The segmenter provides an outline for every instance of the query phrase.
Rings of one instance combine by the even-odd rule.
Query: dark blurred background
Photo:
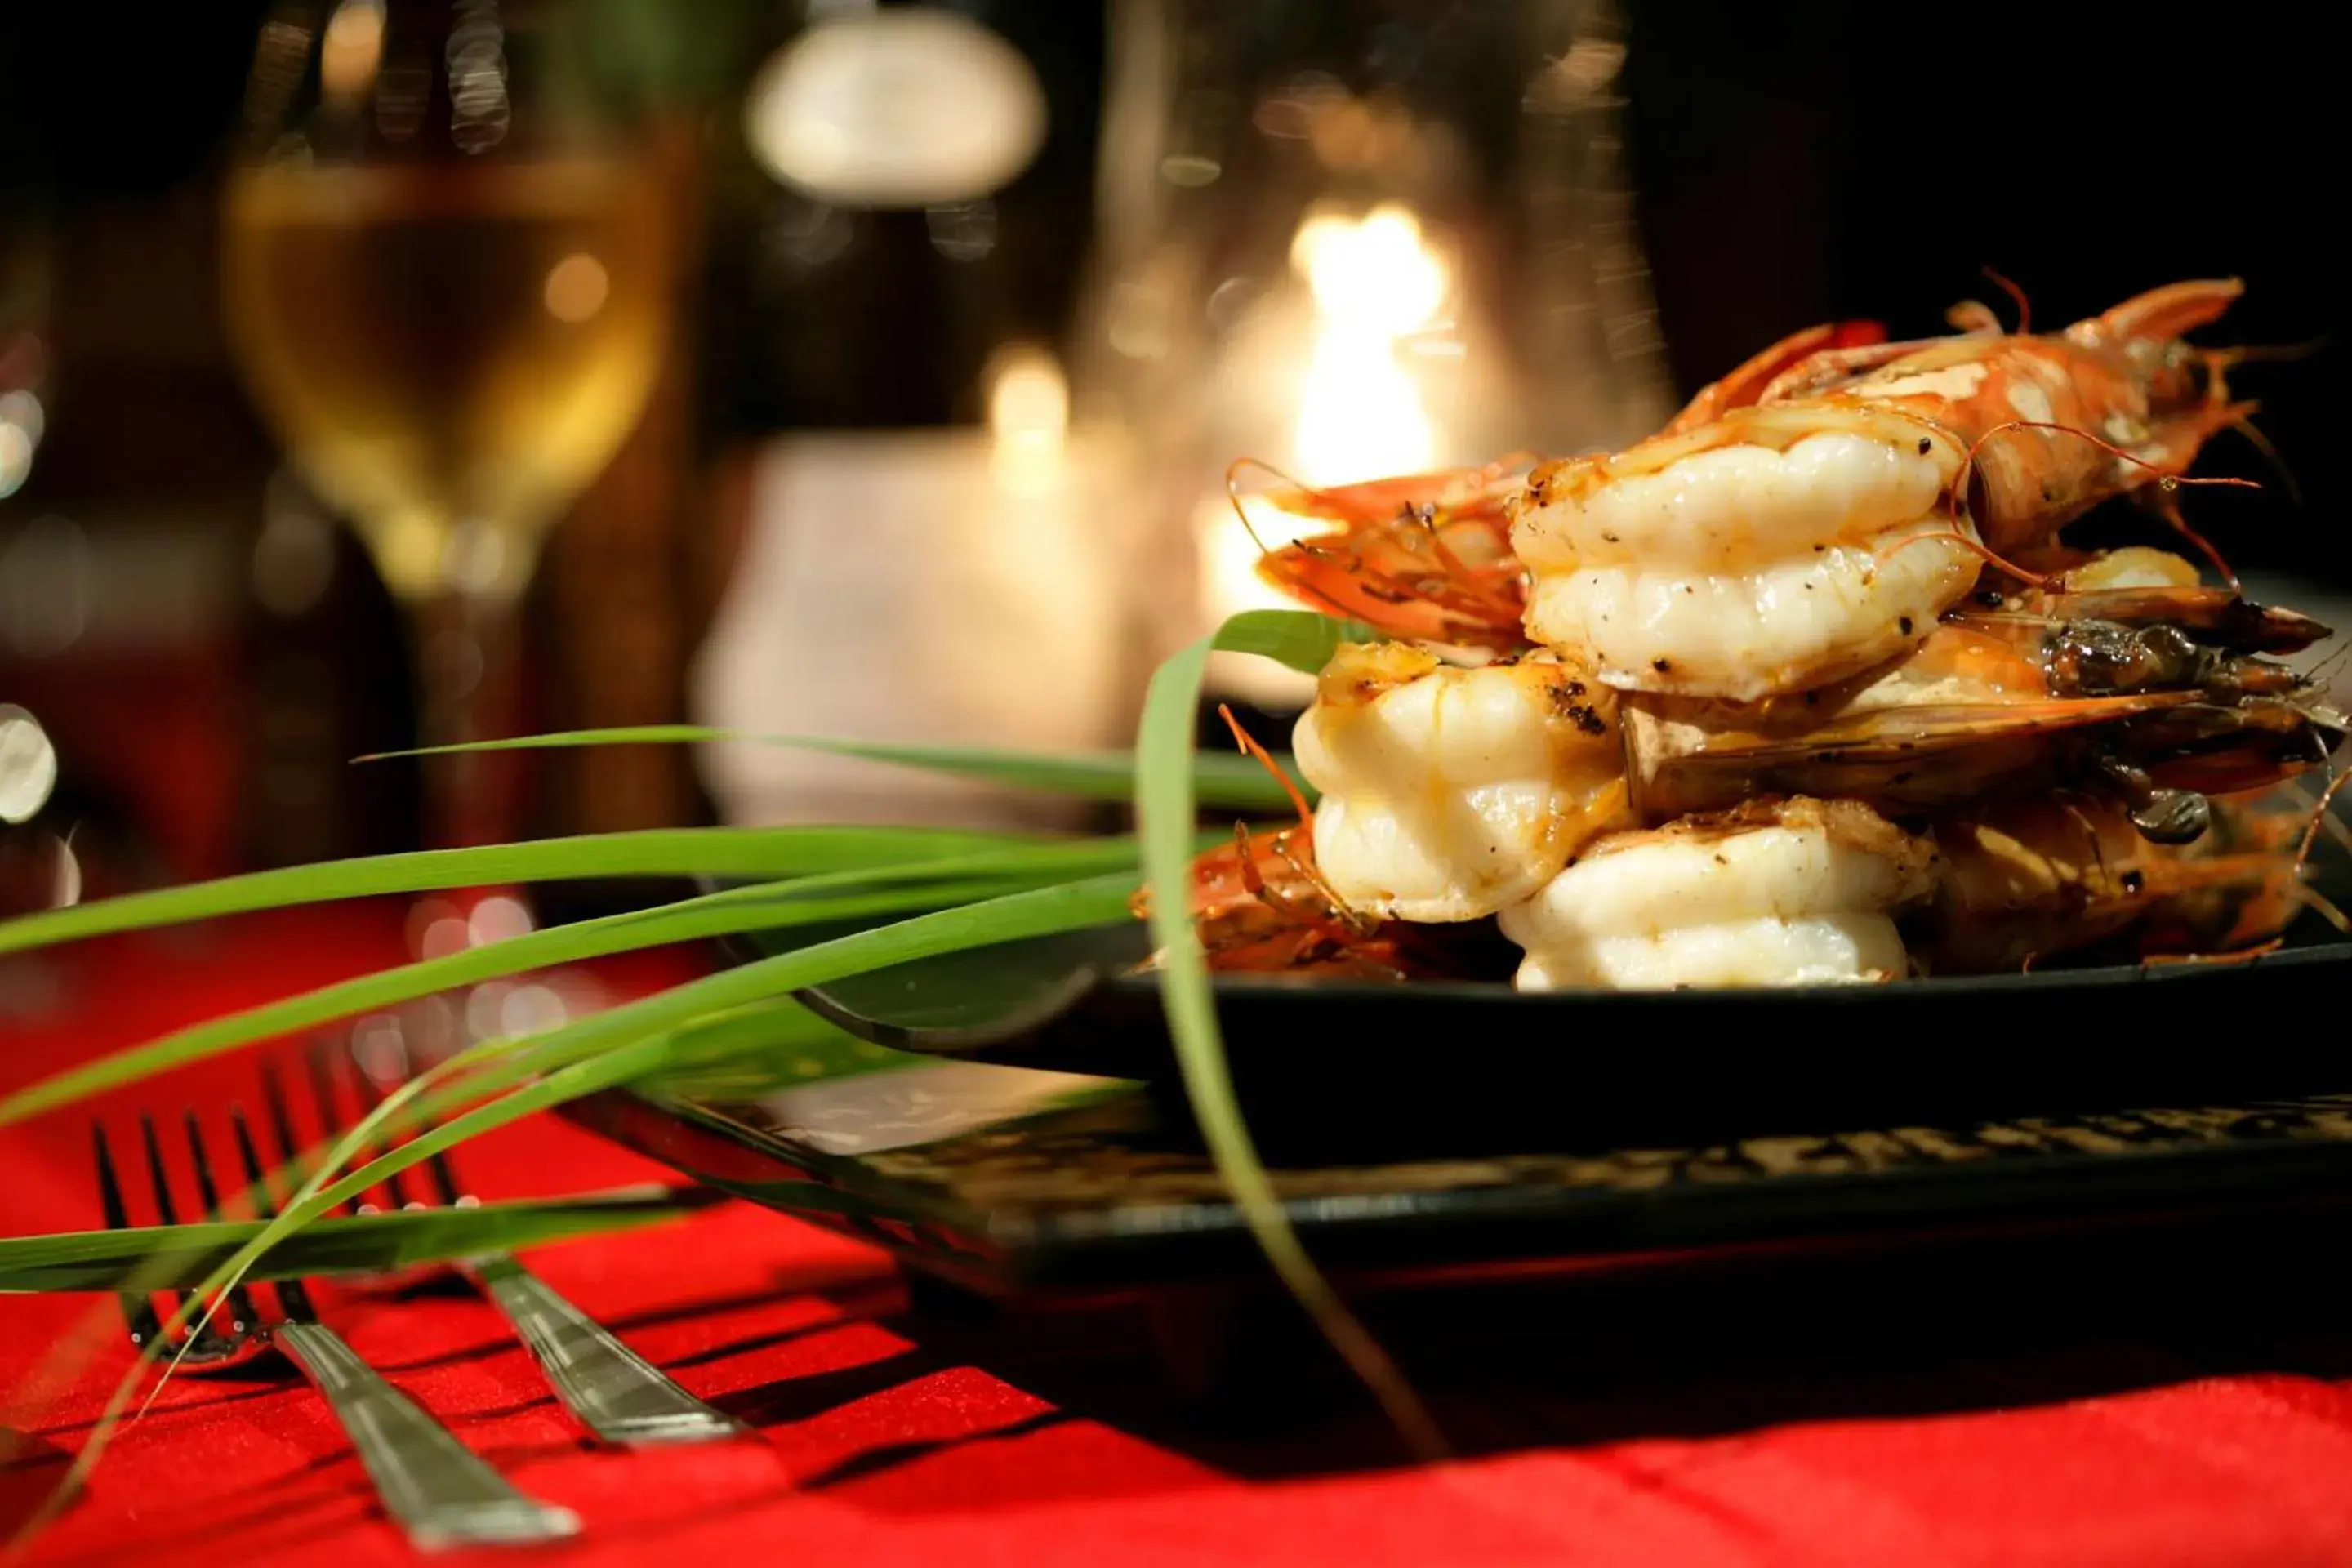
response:
[[[1684,386],[1700,384],[1790,325],[1838,316],[1884,320],[1898,337],[1939,331],[1944,306],[1963,297],[2010,306],[1979,269],[1990,267],[2028,290],[2037,323],[2053,328],[2147,288],[2185,278],[2240,276],[2248,294],[2209,341],[2298,346],[2334,337],[2342,324],[2341,258],[2319,238],[2347,146],[2334,44],[2318,14],[2300,8],[2206,9],[1997,5],[1941,13],[1828,1],[1801,6],[1635,5],[1630,62],[1632,138],[1644,229],[1673,363]],[[2239,380],[2303,492],[2299,508],[2236,437],[2224,437],[2203,469],[2263,479],[2261,497],[2206,491],[2198,510],[2237,564],[2280,566],[2339,583],[2352,580],[2352,542],[2341,522],[2345,479],[2332,459],[2346,410],[2342,344],[2305,359],[2246,367]]]
[[[57,811],[179,877],[415,842],[415,776],[398,766],[350,770],[343,759],[414,734],[402,617],[346,530],[304,534],[271,519],[278,447],[241,392],[217,323],[217,184],[267,6],[249,0],[145,8],[17,0],[0,7],[0,291],[37,311],[41,363],[10,367],[42,400],[38,457],[0,505],[0,699],[37,713],[67,762]],[[2315,7],[2200,13],[2192,27],[2106,6],[1885,7],[1842,0],[1787,7],[1689,0],[1632,5],[1628,88],[1633,182],[1672,374],[1683,395],[1790,329],[1828,318],[1875,317],[1900,337],[1940,331],[1944,308],[1966,296],[2010,308],[1981,267],[2016,280],[2048,327],[2184,276],[2242,275],[2249,294],[2213,340],[2284,345],[2330,338],[2341,326],[2338,250],[2322,238],[2341,179],[2337,59]],[[743,152],[736,100],[802,9],[742,0],[582,0],[643,72],[639,91],[683,132],[701,211],[679,361],[620,458],[555,533],[529,600],[520,721],[539,728],[680,718],[689,664],[735,562],[751,446],[770,432],[816,426],[971,423],[975,366],[1007,330],[1050,342],[1067,334],[1085,285],[1109,28],[1097,5],[968,5],[1028,57],[1052,109],[1045,149],[995,203],[1002,250],[955,287],[990,290],[986,337],[959,335],[971,312],[893,265],[892,225],[940,237],[936,212],[870,215],[863,263],[813,280],[817,228],[778,236],[774,187]],[[2221,438],[2205,469],[2263,478],[2264,491],[2200,496],[2198,516],[2233,559],[2352,585],[2336,455],[2342,353],[2333,349],[2242,373],[2302,494],[2298,506],[2236,437]],[[515,784],[516,831],[573,831],[707,819],[715,809],[682,752],[545,759]],[[853,343],[839,326],[889,310],[889,342]],[[1398,5],[1424,27],[1447,6]]]

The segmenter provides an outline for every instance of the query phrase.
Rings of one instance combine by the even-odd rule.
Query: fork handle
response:
[[[580,1521],[568,1510],[538,1502],[519,1491],[427,1413],[363,1363],[338,1333],[320,1323],[287,1323],[276,1327],[274,1340],[299,1367],[327,1401],[350,1438],[388,1510],[420,1551],[472,1545],[544,1542],[577,1534]]]
[[[620,1446],[721,1440],[743,1435],[742,1426],[698,1400],[509,1256],[494,1255],[472,1260],[467,1269],[522,1339],[569,1409],[601,1439]]]

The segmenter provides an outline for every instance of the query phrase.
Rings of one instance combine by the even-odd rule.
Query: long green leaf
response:
[[[1135,774],[1134,753],[1120,751],[1054,752],[775,735],[683,724],[667,724],[563,731],[374,754],[358,761],[466,752],[488,752],[642,744],[755,744],[828,753],[986,780],[1035,791],[1098,800],[1125,801],[1131,798]],[[1249,757],[1208,752],[1192,758],[1194,785],[1200,804],[1223,809],[1279,811],[1288,805],[1287,793]],[[1296,627],[1265,627],[1261,635],[1287,648],[1300,634]],[[1294,783],[1307,789],[1286,758],[1278,758]]]
[[[780,999],[712,1016],[675,1033],[662,1066],[632,1082],[638,1091],[660,1097],[709,1099],[731,1094],[740,1098],[772,1089],[782,1082],[797,1086],[924,1065],[929,1058],[898,1051],[856,1037],[791,1000]]]
[[[437,1123],[314,1194],[289,1204],[275,1224],[285,1228],[255,1238],[263,1249],[300,1224],[428,1156],[536,1110],[660,1070],[673,1053],[672,1035],[725,1013],[811,985],[937,954],[1104,924],[1123,919],[1138,878],[1120,873],[994,898],[816,943],[718,973],[575,1021],[499,1056],[492,1069],[447,1091],[461,1101],[532,1073],[546,1074],[527,1087],[441,1121],[446,1104],[423,1097],[411,1108],[406,1098],[425,1081],[414,1080],[344,1134],[337,1160],[369,1145],[383,1127],[413,1114]]]
[[[1032,841],[1017,836],[919,828],[790,826],[772,828],[662,829],[548,839],[480,847],[413,852],[282,868],[119,897],[0,921],[0,955],[102,934],[157,927],[261,910],[355,898],[535,881],[631,877],[788,877],[907,863]]]
[[[1392,1361],[1333,1290],[1299,1241],[1245,1124],[1235,1098],[1204,958],[1190,911],[1181,896],[1152,898],[1149,917],[1159,951],[1162,999],[1187,1094],[1217,1168],[1273,1268],[1334,1346],[1374,1394],[1403,1436],[1423,1456],[1440,1455],[1444,1447],[1433,1422]],[[1194,804],[1187,764],[1202,677],[1213,648],[1259,653],[1301,668],[1315,668],[1350,633],[1345,624],[1285,611],[1237,616],[1218,632],[1170,658],[1155,674],[1148,691],[1139,736],[1137,798],[1147,884],[1157,889],[1181,889],[1189,884]]]
[[[257,1229],[185,1296],[159,1342],[198,1315],[200,1304],[244,1278],[259,1259],[335,1206],[429,1156],[525,1115],[660,1071],[676,1052],[674,1032],[804,985],[950,951],[1076,929],[1120,918],[1137,883],[1132,875],[1094,879],[1011,895],[818,943],[622,1005],[553,1032],[520,1052],[498,1042],[474,1047],[402,1086],[342,1134],[324,1163],[303,1181],[283,1211]],[[499,1057],[506,1075],[553,1068],[533,1083],[426,1130],[335,1182],[327,1179],[340,1164],[409,1116],[436,1114],[423,1099],[428,1087],[471,1061]],[[85,1476],[105,1445],[102,1432],[94,1432],[68,1481]],[[110,1427],[137,1382],[134,1369],[110,1401],[100,1424]]]
[[[341,1271],[373,1271],[545,1245],[555,1241],[633,1228],[680,1215],[708,1204],[699,1189],[655,1188],[549,1199],[518,1200],[320,1219],[272,1250],[247,1277],[270,1279]],[[0,1292],[182,1289],[199,1283],[264,1228],[264,1221],[248,1220],[0,1238]]]
[[[1273,659],[1304,674],[1319,674],[1344,643],[1384,640],[1381,633],[1365,624],[1306,611],[1264,610],[1241,613],[1229,617],[1213,637],[1216,650],[1252,654]]]
[[[199,1024],[75,1067],[0,1099],[1,1126],[202,1058],[311,1026],[463,985],[625,951],[743,931],[827,923],[929,908],[1134,864],[1133,841],[1114,838],[1010,847],[731,889],[664,906],[560,926],[332,984]]]

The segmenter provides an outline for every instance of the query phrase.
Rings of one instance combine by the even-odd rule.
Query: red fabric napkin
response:
[[[1746,1379],[1708,1407],[1646,1401],[1637,1374],[1587,1387],[1541,1358],[1501,1366],[1442,1410],[1484,1453],[1442,1468],[1397,1466],[1373,1424],[1342,1398],[1236,1431],[1154,1403],[1150,1366],[1078,1320],[967,1327],[905,1316],[898,1275],[882,1254],[781,1216],[735,1204],[655,1231],[547,1249],[533,1259],[543,1275],[693,1390],[753,1422],[757,1439],[717,1447],[618,1454],[591,1450],[491,1310],[458,1293],[330,1304],[354,1345],[530,1491],[581,1513],[584,1537],[532,1561],[621,1564],[647,1559],[1041,1565],[1160,1563],[1411,1564],[2352,1563],[2352,1386],[2285,1368],[2352,1363],[2343,1341],[2279,1360],[2280,1370],[2180,1380],[2194,1360],[2144,1339],[1942,1368],[1924,1388],[1823,1390],[1831,1373]],[[34,1545],[38,1562],[398,1563],[411,1558],[324,1409],[299,1385],[181,1378],[117,1437],[89,1489]],[[0,971],[0,1070],[11,1083],[194,1016],[354,972],[397,955],[396,909],[244,920],[198,932],[93,945]],[[0,1481],[0,1510],[18,1518],[79,1447],[130,1355],[107,1302],[89,1297],[0,1300],[0,1381],[16,1447]],[[0,1131],[0,1221],[13,1234],[95,1224],[83,1110]],[[548,1118],[464,1152],[468,1184],[500,1196],[658,1178],[656,1168]],[[249,1060],[189,1069],[143,1104],[208,1104],[251,1092]],[[1841,1405],[1925,1413],[1790,1419]],[[624,988],[657,981],[660,961],[611,975]],[[94,1334],[77,1359],[51,1353],[78,1324]],[[2116,1388],[2097,1398],[2053,1398],[2047,1388]]]

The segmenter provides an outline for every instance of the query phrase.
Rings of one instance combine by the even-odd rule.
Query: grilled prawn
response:
[[[1617,689],[1753,700],[1838,680],[1912,647],[1975,583],[1981,564],[1969,524],[1944,520],[1967,454],[1962,441],[1912,414],[1859,403],[1740,409],[1686,435],[1656,438],[1617,455],[1540,466],[1513,504],[1512,546],[1532,575],[1524,625],[1532,640],[1573,653]]]
[[[1622,700],[1634,807],[1652,819],[1725,806],[1760,790],[1853,796],[1891,811],[1944,807],[1988,795],[2067,787],[2120,802],[2144,834],[2177,842],[2195,837],[2207,820],[2206,796],[2259,789],[2321,764],[2347,725],[2309,680],[2252,650],[2293,651],[2326,635],[2309,618],[2198,586],[2187,562],[2151,551],[2084,562],[2040,588],[1973,605],[1937,626],[1908,657],[1840,684],[1756,703],[1641,695]]]
[[[1942,861],[1935,901],[1921,915],[1913,950],[1931,973],[1998,973],[2123,940],[2142,956],[2235,953],[2270,946],[2305,906],[2333,910],[2305,886],[2302,874],[2313,817],[2308,801],[2291,795],[2218,803],[2213,831],[2189,847],[2150,843],[2118,806],[2065,797],[2014,800],[1937,822],[1932,833]]]
[[[2144,294],[2055,334],[2001,333],[1977,307],[1973,329],[1948,338],[1892,344],[1865,322],[1812,329],[1783,340],[1700,395],[1659,435],[1620,454],[1544,463],[1519,482],[1510,466],[1285,494],[1279,504],[1338,528],[1267,553],[1261,574],[1307,604],[1357,616],[1390,635],[1510,651],[1530,641],[1568,649],[1620,689],[1752,700],[1841,679],[1914,644],[1975,582],[1980,554],[2007,558],[2048,543],[2066,522],[2109,497],[2137,493],[2184,531],[2172,493],[2206,438],[2250,414],[2226,389],[2231,351],[2195,348],[2180,336],[2218,318],[2242,290],[2234,280],[2180,283]]]
[[[1323,795],[1314,813],[1314,854],[1329,888],[1355,911],[1422,923],[1476,920],[1530,895],[1595,833],[1621,824],[1625,798],[1623,753],[1616,728],[1614,695],[1576,667],[1548,652],[1471,669],[1444,664],[1419,647],[1390,643],[1345,646],[1320,676],[1317,699],[1295,727],[1294,748],[1302,773]]]
[[[2224,376],[2236,353],[2187,343],[2184,335],[2219,319],[2244,291],[2237,279],[2186,281],[2150,290],[2053,334],[2002,333],[1989,328],[1922,342],[1826,349],[1801,360],[1758,390],[1757,407],[1859,402],[1916,416],[1967,444],[1970,458],[1965,510],[1991,549],[2005,555],[2049,542],[2063,525],[2107,499],[2137,492],[2163,509],[2207,438],[2251,416],[2254,405],[2232,400]]]
[[[2179,334],[2216,319],[2241,290],[2235,281],[2183,284],[2148,293],[2053,336],[1974,331],[1928,342],[1824,348],[1755,385],[1755,374],[1711,390],[1664,433],[1622,453],[1538,467],[1513,507],[1512,546],[1532,574],[1525,626],[1533,640],[1579,653],[1611,684],[1631,689],[1750,700],[1837,681],[1916,644],[1975,584],[1980,558],[2048,544],[2063,524],[2102,500],[2148,487],[2163,507],[2205,439],[2251,409],[2230,399],[2222,374],[2227,353],[2185,344]]]
[[[1288,776],[1226,710],[1220,710],[1241,749],[1262,763],[1288,794],[1297,818],[1295,824],[1254,831],[1237,823],[1232,843],[1195,857],[1186,891],[1186,904],[1211,968],[1236,972],[1281,972],[1393,980],[1446,972],[1452,964],[1441,947],[1414,927],[1356,909],[1336,892],[1316,862],[1314,813]],[[1135,895],[1130,910],[1139,920],[1149,915],[1151,893],[1147,888]]]
[[[1902,977],[1909,963],[1893,916],[1931,897],[1937,866],[1933,847],[1853,802],[1790,798],[1749,801],[1726,813],[1682,818],[1659,828],[1614,834],[1600,839],[1528,902],[1502,911],[1501,931],[1527,951],[1516,982],[1522,991],[1580,986],[1630,989],[1871,983]]]

